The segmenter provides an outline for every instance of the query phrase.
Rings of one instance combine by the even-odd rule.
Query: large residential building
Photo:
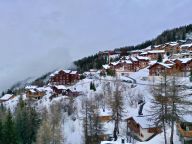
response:
[[[56,72],[50,75],[50,84],[55,85],[70,85],[76,82],[80,79],[80,77],[77,71],[65,70],[59,70],[61,71],[56,71]]]

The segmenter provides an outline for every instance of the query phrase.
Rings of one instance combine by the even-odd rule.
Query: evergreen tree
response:
[[[92,83],[92,90],[95,91],[96,91],[96,88],[94,83]]]
[[[4,143],[3,142],[3,136],[4,138],[3,131],[3,126],[1,118],[0,121],[0,144]]]
[[[157,62],[162,62],[162,55],[160,53],[158,56]]]
[[[93,88],[93,85],[91,81],[90,83],[90,90],[94,89]]]
[[[10,111],[9,109],[4,125],[3,126],[3,140],[2,138],[3,144],[18,144],[18,139],[17,139],[18,137],[16,131],[14,120],[13,121],[12,115]]]
[[[28,107],[26,106],[24,101],[20,98],[16,113],[16,127],[20,143],[23,144],[31,144],[36,140],[36,136],[37,130],[38,129],[40,120],[39,121],[39,116],[34,108],[33,108],[29,106]]]

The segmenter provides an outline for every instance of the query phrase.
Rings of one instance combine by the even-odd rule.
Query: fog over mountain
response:
[[[192,4],[191,0],[108,0],[0,0],[0,48],[1,52],[0,61],[0,91],[7,88],[19,80],[25,79],[25,78],[39,75],[57,68],[66,68],[72,64],[72,61],[102,50],[110,49],[127,45],[137,44],[146,40],[153,38],[165,30],[176,27],[192,23]]]

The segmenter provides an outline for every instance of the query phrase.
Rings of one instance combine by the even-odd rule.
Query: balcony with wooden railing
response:
[[[192,138],[192,130],[187,131],[183,129],[179,123],[177,123],[177,128],[179,132],[181,135],[181,136],[189,138]]]

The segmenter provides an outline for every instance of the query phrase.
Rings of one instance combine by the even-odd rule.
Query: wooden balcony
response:
[[[181,127],[179,123],[177,123],[177,128],[179,132],[183,137],[192,138],[192,130],[188,131],[186,131],[183,129]]]

